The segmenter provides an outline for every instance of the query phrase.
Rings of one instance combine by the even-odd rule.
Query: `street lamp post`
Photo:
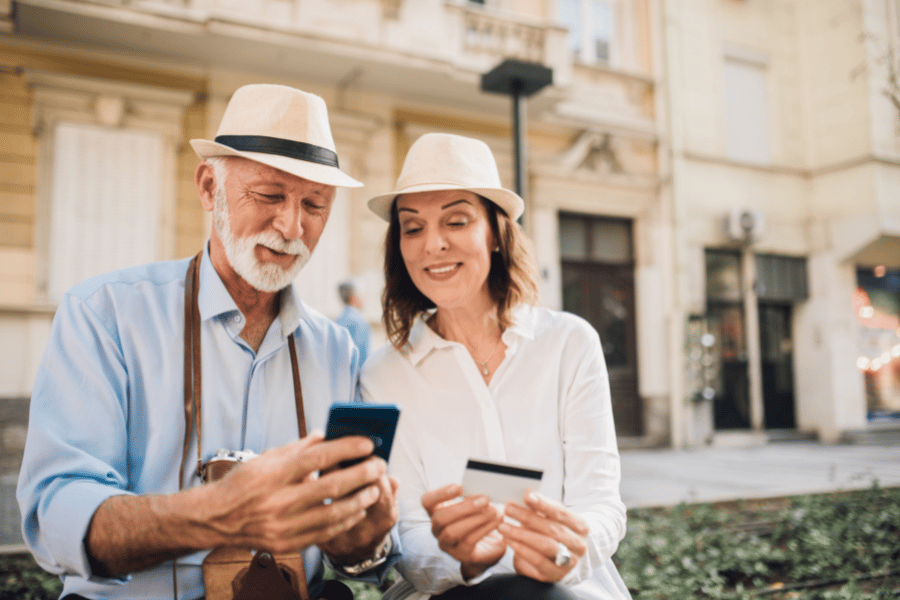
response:
[[[552,69],[540,64],[511,59],[506,59],[490,71],[481,76],[481,91],[506,94],[512,97],[512,106],[515,182],[515,190],[527,203],[526,192],[526,131],[527,127],[526,104],[527,98],[552,83]]]

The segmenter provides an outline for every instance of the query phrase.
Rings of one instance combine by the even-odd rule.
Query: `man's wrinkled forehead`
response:
[[[313,194],[328,200],[333,199],[336,193],[336,187],[300,177],[261,163],[240,157],[225,157],[227,161],[229,176],[235,175],[235,181],[242,185],[265,185],[282,189],[285,193],[296,192],[305,195]]]

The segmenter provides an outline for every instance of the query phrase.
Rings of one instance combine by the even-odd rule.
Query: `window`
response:
[[[708,300],[712,302],[740,302],[742,298],[741,285],[741,270],[740,265],[741,261],[740,254],[737,252],[707,249],[706,254],[706,292]]]
[[[765,164],[771,162],[769,131],[766,74],[764,59],[748,52],[728,54],[724,61],[725,140],[725,152],[728,157],[740,161]]]
[[[801,257],[791,257],[772,255],[756,255],[757,285],[757,294],[760,301],[792,302],[806,300],[809,296],[808,292],[806,268],[806,260]]]
[[[627,220],[585,216],[562,213],[559,219],[561,256],[564,260],[601,262],[608,264],[631,264],[633,259],[631,236],[631,222]]]
[[[112,270],[153,261],[158,258],[163,150],[163,140],[158,134],[62,122],[56,125],[53,137],[52,195],[50,217],[48,297],[56,302],[71,287],[86,278]]]
[[[873,268],[857,268],[857,288],[853,296],[853,305],[859,328],[859,333],[857,366],[864,375],[869,420],[885,417],[893,420],[900,416],[900,270],[890,269],[881,266]]]
[[[195,101],[194,92],[35,70],[24,75],[33,91],[33,115],[35,131],[39,132],[37,189],[38,207],[35,231],[35,292],[39,301],[56,303],[68,288],[84,279],[113,269],[174,257],[177,171],[176,158],[183,134],[183,110]]]
[[[559,15],[562,22],[569,30],[569,46],[571,51],[576,59],[589,64],[598,63],[609,63],[611,58],[611,48],[613,44],[613,8],[610,2],[606,0],[559,0]]]

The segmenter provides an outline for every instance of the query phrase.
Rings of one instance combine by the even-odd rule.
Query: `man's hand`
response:
[[[250,548],[264,548],[274,552],[283,552],[320,544],[350,529],[365,518],[366,510],[378,500],[381,494],[378,483],[387,470],[384,462],[370,459],[346,469],[332,470],[339,462],[371,454],[373,448],[370,439],[363,437],[351,437],[325,442],[318,433],[297,442],[268,451],[236,468],[220,481],[210,485],[218,488],[214,493],[222,499],[208,517],[210,523],[223,537],[219,545],[238,545]]]
[[[326,553],[334,565],[355,565],[372,556],[399,518],[399,507],[397,497],[399,485],[395,479],[382,475],[378,481],[379,496],[377,501],[366,509],[366,516],[350,529],[323,543],[318,544],[321,550]],[[372,457],[367,461],[376,461],[384,465],[383,459]]]
[[[487,496],[477,495],[461,499],[462,487],[456,484],[451,484],[426,492],[420,501],[432,520],[432,533],[438,541],[439,547],[461,563],[461,573],[464,579],[468,580],[480,575],[500,560],[506,551],[506,543],[496,529],[503,519],[503,513],[489,503]]]
[[[367,509],[381,497],[380,480],[385,474],[384,461],[368,460],[349,468],[329,471],[340,462],[369,456],[373,449],[371,440],[361,437],[349,437],[323,443],[321,434],[314,433],[299,441],[268,451],[236,468],[217,482],[170,495],[146,496],[116,496],[105,501],[94,514],[86,539],[86,548],[97,575],[124,575],[191,552],[227,545],[281,552],[291,551],[326,542],[352,528],[365,518]]]

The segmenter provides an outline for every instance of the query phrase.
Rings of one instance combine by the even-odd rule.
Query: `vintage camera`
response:
[[[229,471],[240,463],[247,461],[258,456],[255,452],[246,450],[242,451],[237,451],[225,449],[219,449],[211,459],[202,465],[201,470],[201,478],[204,483],[209,483],[219,480],[225,476]]]

